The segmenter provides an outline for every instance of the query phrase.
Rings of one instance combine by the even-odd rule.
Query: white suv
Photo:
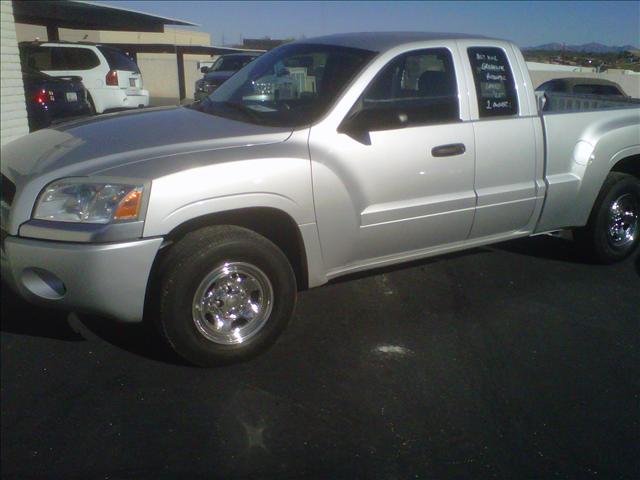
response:
[[[48,42],[44,43],[20,43],[22,63],[49,75],[59,77],[80,76],[89,94],[89,101],[97,114],[112,109],[147,107],[149,103],[149,92],[142,88],[142,77],[136,63],[122,51],[105,45]]]

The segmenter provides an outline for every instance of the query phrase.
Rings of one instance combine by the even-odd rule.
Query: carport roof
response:
[[[13,1],[13,10],[15,21],[21,23],[51,26],[74,29],[155,32],[164,32],[164,25],[200,26],[197,24],[181,20],[153,15],[141,12],[88,1],[70,0],[59,1],[55,0],[33,0],[31,1]]]

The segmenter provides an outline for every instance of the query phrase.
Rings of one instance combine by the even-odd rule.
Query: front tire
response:
[[[575,231],[575,237],[584,252],[592,259],[597,262],[606,264],[618,262],[630,256],[636,249],[640,241],[640,179],[628,174],[617,172],[611,172],[607,177],[593,207],[589,220],[586,226]]]
[[[188,362],[205,367],[236,362],[251,358],[271,345],[285,328],[294,311],[296,296],[296,280],[292,268],[283,252],[269,240],[248,229],[232,226],[213,226],[191,232],[173,246],[164,261],[160,273],[159,310],[158,320],[161,334],[172,349]]]

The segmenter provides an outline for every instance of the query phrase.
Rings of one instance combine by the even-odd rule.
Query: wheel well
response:
[[[634,156],[627,157],[617,162],[614,166],[611,171],[612,171],[630,174],[640,178],[640,155],[632,155]]]
[[[240,209],[210,214],[192,219],[178,226],[165,237],[166,241],[174,242],[179,240],[187,233],[206,226],[217,225],[233,225],[249,229],[267,238],[282,250],[291,264],[296,276],[298,290],[308,289],[308,275],[306,255],[302,237],[295,221],[283,211],[271,208],[261,207]]]

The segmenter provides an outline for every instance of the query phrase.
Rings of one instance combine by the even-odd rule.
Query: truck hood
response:
[[[21,138],[2,147],[2,172],[17,184],[34,177],[54,173],[57,178],[64,176],[85,176],[94,175],[118,167],[124,167],[130,163],[184,153],[283,142],[291,135],[291,129],[282,129],[245,123],[203,113],[184,107],[169,107],[106,115],[87,120],[65,124],[56,128],[41,130]],[[149,170],[145,178],[154,179],[153,162],[147,162]]]
[[[26,220],[40,191],[50,182],[65,177],[104,175],[134,177],[143,180],[153,180],[166,173],[168,162],[173,169],[189,168],[179,163],[192,153],[198,153],[210,163],[216,162],[215,150],[248,147],[283,142],[291,135],[292,130],[245,123],[203,113],[184,107],[167,107],[101,116],[87,120],[69,123],[50,129],[41,130],[18,139],[2,147],[2,175],[15,185],[16,195],[9,215],[7,204],[2,207],[2,227],[14,235],[20,222]]]

